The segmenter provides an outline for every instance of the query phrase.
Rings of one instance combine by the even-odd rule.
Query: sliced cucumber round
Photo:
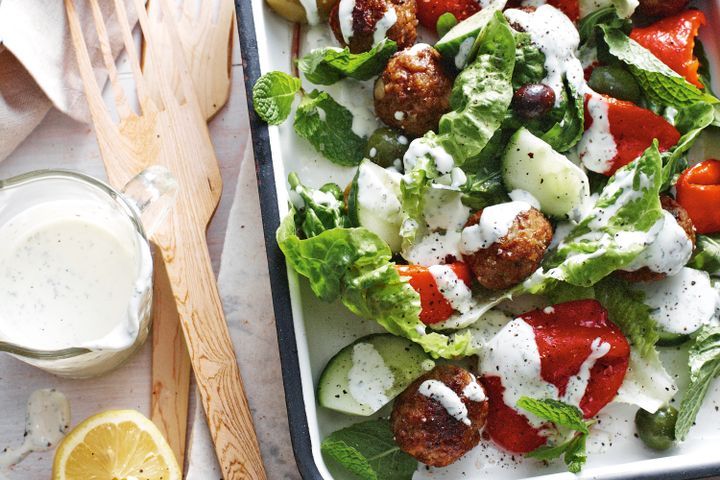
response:
[[[463,68],[471,57],[475,41],[485,26],[489,23],[496,11],[502,10],[507,2],[506,0],[495,0],[478,12],[461,22],[451,29],[435,44],[435,48],[439,51],[447,63],[454,65],[459,71]]]
[[[356,175],[353,180],[348,200],[348,209],[351,220],[354,224],[364,227],[380,236],[389,246],[393,252],[398,252],[401,247],[400,227],[402,222],[402,209],[400,201],[400,183],[403,176],[397,172],[383,168],[369,160],[365,159],[360,164]]]
[[[375,334],[361,338],[344,348],[329,361],[320,377],[317,392],[320,405],[333,410],[353,415],[368,416],[376,412],[401,392],[418,377],[434,367],[434,363],[421,347],[407,339],[389,334]]]
[[[517,189],[526,191],[538,200],[542,211],[549,215],[560,218],[565,218],[576,208],[581,206],[590,195],[588,176],[584,171],[561,154],[557,152],[547,143],[524,128],[520,128],[511,138],[506,148],[502,162],[502,170],[503,180],[508,191]]]

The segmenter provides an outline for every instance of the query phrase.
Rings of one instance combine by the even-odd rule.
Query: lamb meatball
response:
[[[444,69],[439,52],[427,44],[418,44],[410,48],[396,53],[389,61],[384,71],[375,84],[374,95],[375,112],[383,122],[412,136],[421,136],[431,130],[436,130],[441,116],[450,110],[450,95],[453,81]]]
[[[356,0],[352,12],[352,33],[347,32],[347,40],[343,33],[342,24],[340,20],[340,10],[344,3],[352,0],[342,0],[335,5],[330,14],[329,21],[330,26],[336,38],[341,45],[348,46],[352,53],[358,53],[369,51],[373,46],[375,34],[378,24],[390,8],[394,9],[396,18],[395,22],[387,31],[385,36],[397,43],[399,50],[411,46],[415,43],[417,22],[416,15],[416,0]]]
[[[694,251],[696,244],[696,238],[695,229],[691,219],[688,213],[679,203],[669,196],[665,195],[660,197],[662,208],[672,214],[680,227],[684,230],[691,242]],[[658,281],[668,277],[665,273],[654,272],[647,267],[643,267],[635,271],[626,271],[620,270],[616,272],[616,275],[625,280],[631,282],[639,282]]]
[[[681,11],[688,5],[689,0],[640,0],[637,11],[643,15],[654,17],[664,17],[672,15]]]
[[[488,403],[484,390],[472,374],[460,367],[449,365],[440,365],[413,382],[395,401],[390,421],[395,439],[400,448],[424,464],[437,467],[446,466],[454,462],[477,445],[481,439],[481,431],[485,424],[488,412]],[[444,390],[448,388],[457,395],[468,412],[464,415],[455,412],[455,417],[437,400]]]
[[[472,253],[463,254],[464,259],[481,285],[488,289],[497,290],[505,289],[518,284],[524,280],[538,268],[552,239],[553,233],[552,226],[546,217],[538,210],[532,207],[517,215],[508,230],[507,234],[486,248],[480,249]],[[466,227],[477,225],[482,217],[483,210],[475,213],[466,223]]]

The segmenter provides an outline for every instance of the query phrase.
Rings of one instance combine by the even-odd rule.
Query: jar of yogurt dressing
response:
[[[121,193],[92,177],[69,171],[41,171],[29,173],[0,182],[0,351],[8,352],[21,360],[57,375],[80,378],[102,374],[118,366],[143,344],[147,337],[151,317],[153,264],[146,232],[158,225],[173,202],[178,184],[164,167],[153,166],[136,176]]]

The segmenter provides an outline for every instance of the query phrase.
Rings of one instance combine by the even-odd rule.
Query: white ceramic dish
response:
[[[316,299],[305,281],[299,280],[293,271],[285,271],[285,264],[273,238],[279,219],[288,212],[287,179],[288,172],[297,172],[305,183],[315,186],[331,181],[345,186],[353,176],[354,169],[335,166],[315,152],[306,142],[295,135],[291,122],[269,129],[255,116],[250,107],[259,184],[286,392],[293,442],[299,469],[305,479],[345,479],[343,473],[329,468],[320,452],[320,441],[331,432],[364,419],[341,415],[319,407],[315,399],[316,381],[327,361],[340,349],[360,336],[382,330],[374,323],[356,317],[340,304],[326,304]],[[601,414],[601,427],[590,442],[588,463],[580,475],[567,474],[562,463],[545,466],[536,461],[498,453],[492,446],[481,445],[459,462],[445,469],[419,469],[414,479],[508,478],[579,479],[697,478],[720,474],[720,381],[711,390],[688,440],[670,451],[659,453],[649,450],[635,437],[633,418],[637,407],[611,403]],[[248,91],[259,75],[274,70],[291,71],[292,25],[273,13],[262,0],[236,0],[239,18],[239,26]],[[720,34],[720,0],[697,3],[708,16],[709,24],[704,30],[702,39],[710,58],[714,59],[713,74],[716,89],[720,90]],[[682,349],[666,349],[662,356],[670,372],[677,377],[681,392],[687,381],[682,372],[686,369],[687,353]],[[387,406],[380,414],[388,414]]]

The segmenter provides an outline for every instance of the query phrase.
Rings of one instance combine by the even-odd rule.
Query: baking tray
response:
[[[314,388],[318,368],[335,352],[358,336],[378,330],[375,324],[354,317],[341,306],[323,304],[316,300],[305,283],[299,281],[293,272],[288,272],[284,257],[275,240],[275,233],[282,217],[287,211],[286,177],[289,171],[301,170],[301,179],[305,179],[323,160],[314,160],[305,165],[288,164],[288,159],[283,160],[283,152],[290,152],[293,158],[314,156],[309,147],[294,139],[290,122],[278,128],[269,128],[254,112],[250,93],[255,82],[261,74],[270,70],[290,71],[290,51],[292,40],[292,25],[274,14],[262,0],[235,0],[248,107],[273,301],[291,438],[299,472],[305,480],[334,478],[320,454],[320,442],[324,435],[341,426],[360,420],[317,409]],[[561,466],[554,470],[536,470],[530,473],[546,480],[588,478],[617,479],[680,479],[705,478],[720,474],[720,434],[710,441],[700,441],[690,449],[668,456],[647,453],[648,460],[626,462],[621,457],[603,466],[588,468],[579,476],[563,472]],[[713,65],[713,77],[718,90],[720,39],[717,28],[720,24],[720,0],[697,3],[708,16],[708,22],[714,28],[705,28],[703,42]],[[323,181],[336,181],[342,185],[348,179],[348,172],[323,164],[327,169],[322,176]],[[327,333],[334,330],[337,335],[325,337],[336,341],[318,341],[314,332]],[[720,432],[720,413],[706,428]],[[720,389],[716,384],[715,393],[716,405],[720,403]],[[672,361],[683,362],[681,351]],[[313,312],[306,322],[304,311]],[[516,473],[515,479],[523,475]]]

